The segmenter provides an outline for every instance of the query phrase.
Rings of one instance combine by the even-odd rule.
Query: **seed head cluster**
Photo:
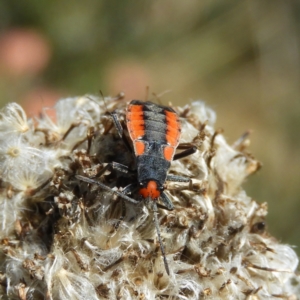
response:
[[[138,180],[135,172],[126,173],[106,167],[113,163],[119,163],[135,170],[135,157],[119,136],[108,112],[116,112],[123,126],[125,138],[128,137],[125,121],[126,102],[119,97],[100,99],[91,95],[59,100],[53,109],[44,110],[40,118],[27,119],[25,112],[17,103],[8,104],[0,113],[0,263],[0,299],[69,299],[254,299],[296,299],[300,292],[299,277],[295,272],[299,260],[291,247],[281,244],[267,232],[265,218],[267,211],[267,203],[259,204],[248,196],[241,186],[245,179],[260,168],[260,163],[246,150],[249,142],[247,132],[232,145],[227,144],[221,130],[214,130],[216,114],[202,102],[198,101],[184,107],[174,107],[180,118],[182,126],[181,143],[191,143],[197,147],[197,153],[173,162],[168,174],[191,177],[191,182],[185,183],[166,182],[165,190],[175,206],[173,211],[159,209],[159,226],[171,275],[166,274],[153,220],[153,212],[149,203],[142,201],[137,205],[130,203],[115,195],[113,191],[122,192],[127,185]],[[113,190],[107,191],[78,179],[76,175],[85,176],[101,182]],[[138,200],[137,194],[127,195]]]

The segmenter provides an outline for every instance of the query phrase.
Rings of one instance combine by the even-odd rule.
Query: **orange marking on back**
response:
[[[133,113],[137,112],[141,112],[143,110],[143,106],[141,105],[131,104],[133,105],[129,105],[128,110],[128,111]]]
[[[160,195],[160,191],[158,190],[157,183],[154,181],[150,181],[147,183],[147,187],[143,188],[142,187],[139,191],[139,194],[145,199],[149,197],[153,200],[158,199]]]
[[[173,127],[178,128],[178,119],[177,115],[174,115],[176,114],[170,112],[170,114],[172,114],[170,118],[170,115],[166,115],[166,121],[168,125]]]
[[[174,147],[166,146],[164,149],[164,158],[169,161],[170,161],[173,159],[174,153],[174,149],[175,151]]]
[[[145,152],[145,144],[141,141],[135,141],[134,144],[135,154],[136,156],[141,155]]]
[[[174,147],[177,147],[179,141],[181,129],[180,123],[177,115],[176,114],[176,113],[165,110],[167,128],[166,133],[166,139],[169,144]]]
[[[143,106],[141,105],[129,105],[128,110],[126,116],[127,122],[127,126],[129,133],[130,136],[133,141],[142,137],[145,133],[145,124],[143,116]]]
[[[176,148],[179,142],[180,132],[176,129],[173,128],[169,126],[167,126],[166,129],[166,136],[167,142],[172,146]]]

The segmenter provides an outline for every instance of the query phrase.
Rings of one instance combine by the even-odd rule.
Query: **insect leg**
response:
[[[118,114],[117,116],[116,112],[113,112],[109,114],[111,115],[111,116],[114,124],[117,130],[120,137],[121,139],[123,136],[123,128],[118,118]]]
[[[188,182],[189,184],[189,189],[192,189],[193,184],[192,179],[184,176],[176,175],[167,175],[166,181],[167,179],[167,181],[180,182]]]
[[[121,123],[118,118],[118,115],[114,112],[110,113],[111,116],[114,124],[117,130],[120,137],[123,141],[128,151],[132,152],[132,149],[129,143],[124,134],[124,131]]]
[[[115,162],[111,162],[113,163],[110,163],[105,167],[109,166],[108,169],[111,168],[120,172],[128,174],[126,173],[130,172],[129,168],[125,165]]]
[[[192,187],[192,179],[190,178],[178,175],[167,175],[166,181],[167,179],[167,181],[180,182],[189,182],[189,189],[193,188]]]
[[[167,175],[166,181],[167,179],[167,181],[182,182],[189,182],[191,179],[187,177],[176,175]]]
[[[195,153],[197,151],[197,147],[193,145],[189,144],[182,144],[177,147],[178,149],[183,148],[187,149],[183,151],[174,155],[173,160],[175,160],[180,159]]]
[[[131,203],[135,204],[139,204],[140,202],[141,201],[137,201],[127,196],[121,192],[114,190],[111,188],[107,186],[101,182],[91,179],[90,178],[79,175],[76,175],[75,177],[80,180],[88,183],[97,185],[99,186],[103,189],[114,194]]]
[[[116,162],[111,162],[113,163],[109,163],[104,167],[96,174],[89,178],[94,178],[102,176],[106,171],[111,171],[112,169],[126,174],[129,173],[134,173],[134,171],[129,169],[127,166]]]
[[[160,205],[158,202],[157,205],[158,207],[164,209],[168,210],[170,211],[174,209],[174,206],[172,202],[168,196],[163,192],[162,192],[160,196],[160,197],[162,201],[166,206]]]

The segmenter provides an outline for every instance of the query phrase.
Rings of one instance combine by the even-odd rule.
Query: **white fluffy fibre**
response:
[[[28,120],[24,111],[17,103],[9,104],[0,113],[0,168],[1,180],[0,203],[0,260],[0,299],[175,299],[297,299],[300,289],[300,277],[295,273],[299,260],[291,247],[281,244],[265,230],[266,203],[259,204],[247,196],[241,185],[248,176],[260,169],[260,164],[246,150],[248,143],[248,134],[243,135],[233,146],[228,145],[220,130],[213,129],[217,115],[202,102],[198,101],[184,107],[174,107],[180,117],[182,126],[181,143],[190,143],[197,147],[197,152],[172,163],[169,174],[191,177],[191,183],[166,182],[165,191],[172,201],[176,209],[169,211],[159,208],[159,225],[170,271],[170,276],[166,272],[153,220],[153,213],[148,203],[133,204],[116,197],[113,193],[77,179],[74,175],[83,175],[94,179],[115,190],[121,192],[129,184],[138,180],[135,172],[124,173],[116,170],[104,169],[108,163],[117,162],[135,170],[134,152],[128,150],[116,130],[108,112],[115,112],[123,125],[127,103],[118,97],[102,100],[92,95],[59,100],[54,109],[55,117],[51,119],[46,110],[40,119]],[[124,125],[125,139],[129,135]],[[137,195],[128,195],[138,201]]]

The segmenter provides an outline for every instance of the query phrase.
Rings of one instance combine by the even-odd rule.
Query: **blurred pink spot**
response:
[[[35,116],[39,116],[43,111],[43,108],[50,108],[46,110],[48,116],[52,117],[50,118],[55,118],[55,113],[53,109],[52,108],[59,99],[64,95],[60,92],[53,89],[48,88],[44,87],[40,87],[40,88],[35,89],[28,92],[24,97],[21,102],[22,106],[25,110],[27,116],[31,118]]]
[[[4,72],[14,76],[27,75],[35,75],[42,71],[47,65],[50,59],[51,53],[49,43],[43,35],[33,30],[19,28],[21,29],[15,29],[4,32],[0,37],[0,68],[1,72]]]
[[[150,83],[150,76],[147,69],[140,63],[135,61],[124,61],[113,64],[108,71],[107,78],[109,91],[113,94],[117,94],[124,91],[126,99],[139,99],[146,100],[146,90]]]

